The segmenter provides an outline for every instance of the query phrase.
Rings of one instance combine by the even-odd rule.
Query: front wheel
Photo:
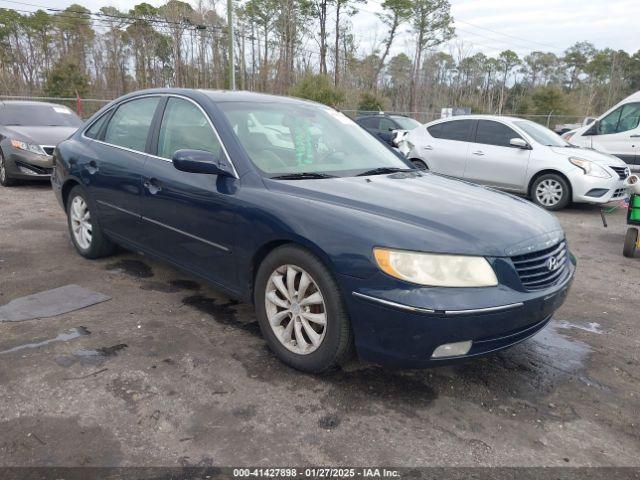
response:
[[[570,188],[568,183],[562,176],[555,174],[544,174],[537,178],[532,185],[530,195],[533,201],[540,206],[548,210],[553,211],[561,210],[567,206],[570,200]]]
[[[314,255],[299,247],[293,246],[284,246],[276,249],[267,256],[260,266],[255,280],[255,307],[261,330],[270,348],[284,363],[305,372],[318,373],[344,362],[350,354],[352,343],[352,334],[349,319],[338,286],[330,272]]]
[[[83,188],[79,186],[75,186],[69,194],[67,202],[67,212],[69,232],[73,243],[77,251],[85,258],[94,259],[110,255],[115,251],[116,247],[103,233],[98,223],[95,213],[90,206],[87,195]]]
[[[16,181],[9,176],[6,165],[6,161],[4,155],[0,150],[0,185],[7,187],[15,185]]]
[[[637,228],[629,227],[626,233],[623,251],[623,255],[626,257],[633,258],[636,254],[638,248],[639,232]]]

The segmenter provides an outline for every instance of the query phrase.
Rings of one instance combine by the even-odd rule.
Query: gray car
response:
[[[18,101],[2,101],[0,105],[0,184],[4,186],[11,186],[20,180],[49,179],[53,166],[53,160],[52,155],[56,145],[73,134],[83,122],[71,109],[62,105],[40,102]]]
[[[619,158],[589,149],[574,147],[550,130],[532,121],[511,117],[480,115],[470,115],[432,122],[410,131],[398,147],[419,168],[428,169],[434,172],[525,195],[539,205],[549,210],[560,210],[572,202],[602,204],[622,199],[627,196],[623,183],[630,173],[628,166]]]

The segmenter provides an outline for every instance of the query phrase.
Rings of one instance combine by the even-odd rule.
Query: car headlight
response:
[[[25,142],[20,140],[12,139],[10,144],[15,148],[31,152],[32,153],[42,155],[47,155],[40,145],[33,144]]]
[[[582,169],[585,174],[591,176],[601,178],[611,178],[611,175],[603,168],[599,165],[591,161],[579,158],[574,157],[570,157],[569,160],[572,164]]]
[[[498,282],[495,273],[487,260],[483,257],[442,254],[437,254],[376,248],[374,248],[374,257],[380,269],[393,277],[413,283],[427,286],[450,287],[479,287],[496,286]]]

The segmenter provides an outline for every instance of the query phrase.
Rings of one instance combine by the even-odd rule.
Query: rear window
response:
[[[427,127],[429,134],[434,137],[443,139],[461,141],[469,141],[470,132],[475,120],[456,120],[444,122]]]
[[[70,108],[60,105],[56,105],[44,104],[40,105],[24,104],[12,104],[6,103],[0,106],[0,125],[11,126],[55,126],[78,127],[82,124],[81,120]]]

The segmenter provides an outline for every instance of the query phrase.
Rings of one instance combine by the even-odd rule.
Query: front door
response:
[[[464,178],[476,183],[517,191],[526,191],[525,179],[531,150],[511,146],[509,141],[513,138],[523,138],[508,126],[500,122],[488,120],[479,120],[476,132],[475,141],[470,145]]]
[[[148,156],[145,152],[151,125],[160,97],[156,96],[140,98],[125,102],[118,107],[109,119],[109,113],[97,121],[84,135],[95,141],[86,143],[87,147],[78,151],[78,166],[91,196],[95,201],[98,214],[102,228],[109,233],[117,235],[134,242],[139,242],[142,180],[143,169]]]
[[[204,111],[196,103],[181,97],[168,97],[153,150],[157,154],[149,157],[143,177],[142,220],[145,246],[157,254],[186,268],[196,271],[222,286],[235,285],[234,239],[235,196],[239,180],[231,177],[183,172],[176,169],[171,160],[176,151],[182,149],[204,150],[219,155],[225,155],[218,137]]]

